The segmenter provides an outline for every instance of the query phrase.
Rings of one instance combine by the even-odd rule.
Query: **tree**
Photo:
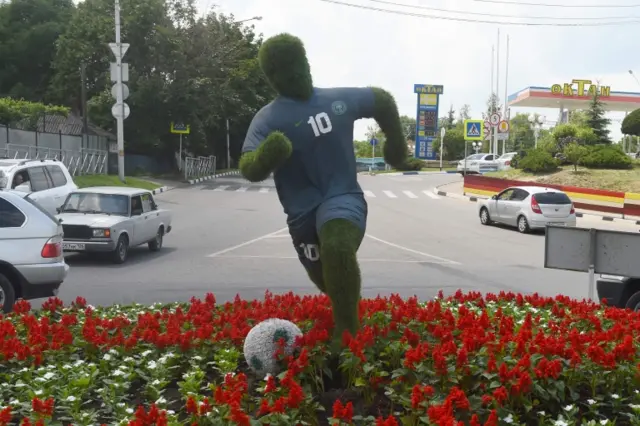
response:
[[[55,43],[67,26],[75,10],[73,0],[13,0],[7,3],[0,3],[0,94],[32,101],[43,101],[53,73],[51,66],[55,53]]]
[[[636,109],[625,117],[622,123],[621,127],[621,131],[623,135],[627,135],[640,136],[640,109]]]
[[[453,107],[453,105],[451,105],[446,117],[445,122],[445,127],[448,131],[454,127],[455,119],[455,111]]]
[[[496,93],[491,94],[486,103],[486,107],[487,109],[485,113],[483,113],[483,118],[487,118],[493,113],[497,113],[502,114],[502,106],[500,103],[500,99]]]
[[[450,161],[462,158],[464,155],[464,136],[462,126],[460,126],[446,131],[444,139],[443,154],[443,160]],[[432,147],[435,152],[440,153],[440,137],[434,140]]]
[[[579,143],[572,142],[565,146],[563,152],[568,160],[574,167],[574,171],[577,171],[577,166],[581,161],[588,153],[587,147],[577,144]]]
[[[67,108],[57,106],[47,105],[40,103],[17,100],[9,98],[0,98],[0,123],[8,126],[20,124],[20,127],[27,130],[35,130],[39,119],[44,115],[53,115],[66,116],[69,112]]]
[[[600,144],[610,144],[611,142],[609,135],[608,125],[610,124],[610,120],[606,117],[603,103],[600,98],[599,94],[596,92],[591,100],[589,108],[586,112],[587,120],[587,125],[593,130],[597,137]]]
[[[568,122],[575,125],[579,127],[584,127],[588,126],[588,116],[586,111],[582,110],[577,110],[573,111],[568,111]]]
[[[458,122],[463,122],[471,118],[470,111],[471,110],[469,105],[468,104],[464,104],[460,109],[458,116]]]
[[[400,119],[403,129],[405,135],[405,139],[415,142],[416,138],[416,119],[408,116],[402,115]]]
[[[513,142],[513,147],[514,151],[521,151],[521,150],[533,148],[535,144],[535,139],[534,132],[529,121],[529,114],[518,113],[510,119],[510,137]]]
[[[357,158],[371,158],[373,149],[375,157],[382,157],[382,152],[383,144],[379,143],[374,147],[372,147],[369,141],[354,141],[354,153]]]

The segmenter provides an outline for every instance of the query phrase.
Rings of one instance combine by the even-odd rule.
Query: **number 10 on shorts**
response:
[[[299,246],[304,252],[305,257],[309,260],[313,262],[318,261],[320,258],[320,254],[318,245],[314,244],[307,244],[301,243]]]

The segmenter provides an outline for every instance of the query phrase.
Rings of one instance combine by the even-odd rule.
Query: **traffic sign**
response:
[[[489,121],[487,119],[484,123],[484,133],[483,131],[484,136],[484,140],[489,140],[491,139],[492,131],[492,127]]]
[[[185,125],[184,123],[180,122],[177,123],[171,122],[171,125],[170,132],[174,134],[189,134],[190,132],[190,125]]]
[[[379,142],[378,139],[374,138],[373,137],[370,141],[370,143],[372,146],[376,146],[378,143]]]
[[[109,43],[109,46],[111,50],[116,58],[121,54],[123,58],[125,54],[130,46],[130,44],[128,43]]]
[[[509,131],[509,122],[505,120],[501,120],[499,124],[498,127],[499,132],[502,133],[508,133]]]
[[[464,139],[473,141],[478,140],[482,140],[483,138],[482,132],[483,124],[483,120],[464,120]]]
[[[495,127],[499,125],[501,117],[499,113],[493,113],[490,117],[490,124]]]
[[[498,132],[496,136],[497,140],[504,141],[509,139],[509,132]]]
[[[120,118],[127,119],[130,114],[130,108],[127,103],[119,104],[117,103],[112,106],[112,110],[111,110],[113,117],[117,119]],[[123,105],[124,107],[124,118],[122,115]]]
[[[123,101],[127,99],[128,98],[130,93],[129,90],[128,86],[126,84],[122,84],[123,93],[123,97],[122,99]],[[111,93],[114,99],[118,99],[118,84],[116,84],[112,86]]]

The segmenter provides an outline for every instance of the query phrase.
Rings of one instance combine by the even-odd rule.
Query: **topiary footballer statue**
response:
[[[405,162],[408,154],[397,106],[391,94],[381,88],[314,88],[304,45],[299,38],[286,33],[274,36],[265,41],[259,52],[259,63],[266,77],[279,96],[256,114],[251,123],[243,146],[240,167],[242,175],[251,182],[263,181],[273,172],[278,195],[286,215],[290,234],[299,258],[310,278],[320,291],[328,295],[332,303],[335,326],[332,347],[334,354],[339,351],[344,330],[354,335],[359,329],[358,307],[361,290],[361,276],[356,254],[365,234],[368,206],[358,181],[353,144],[353,129],[355,121],[362,118],[374,118],[385,135],[384,154],[385,161],[396,168]]]

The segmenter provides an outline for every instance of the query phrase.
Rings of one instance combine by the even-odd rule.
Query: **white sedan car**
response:
[[[478,173],[476,174],[485,173],[491,171],[498,171],[498,166],[494,154],[479,153],[477,154],[473,154],[467,157],[465,163],[465,159],[460,160],[457,165],[457,172],[463,174],[466,165],[466,173]]]
[[[563,192],[552,188],[532,186],[520,186],[508,188],[488,199],[478,200],[478,211],[481,223],[488,226],[494,222],[517,227],[519,232],[526,233],[530,231],[543,229],[548,225],[576,226],[576,215],[573,203],[567,195]]]
[[[513,159],[518,153],[516,152],[508,152],[510,153],[505,153],[499,157],[496,161],[497,162],[498,170],[507,170],[511,168]]]

